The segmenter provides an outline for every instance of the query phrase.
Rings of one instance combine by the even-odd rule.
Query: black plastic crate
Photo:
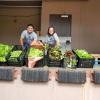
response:
[[[15,66],[18,67],[16,66],[20,67],[25,65],[25,63],[22,59],[22,62],[21,60],[17,62],[12,62],[8,61],[7,64],[9,66]]]
[[[36,63],[35,67],[43,67],[45,64],[44,58],[40,60]]]
[[[52,60],[48,58],[47,65],[49,67],[64,67],[64,63],[63,65],[64,60],[63,59],[58,61],[56,60]]]
[[[45,65],[45,61],[43,60],[45,60],[43,56],[43,59],[42,59],[38,61],[37,62],[35,66],[36,67],[43,67]],[[28,58],[29,57],[25,58],[25,65],[28,66]]]
[[[73,52],[76,56],[77,61],[78,59],[77,66],[79,68],[93,68],[93,66],[95,62],[95,58],[87,59],[81,58],[76,54],[74,50],[73,51]]]
[[[77,67],[80,68],[93,68],[94,63],[94,59],[78,59]]]
[[[25,52],[23,50],[22,52],[18,58],[13,58],[16,59],[17,59],[17,61],[13,61],[9,60],[10,55],[10,53],[8,58],[7,61],[8,66],[20,66],[18,67],[26,65],[25,64]],[[12,51],[21,50],[22,50],[22,49],[21,45],[15,45]]]
[[[7,66],[7,62],[0,62],[0,66]]]
[[[64,59],[60,60],[53,60],[48,57],[47,58],[47,66],[50,67],[64,67]]]

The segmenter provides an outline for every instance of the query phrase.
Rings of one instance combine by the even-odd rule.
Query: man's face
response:
[[[34,30],[32,26],[28,26],[27,28],[27,32],[30,33],[32,33]]]

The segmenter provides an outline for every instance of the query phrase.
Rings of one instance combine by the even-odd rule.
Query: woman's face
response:
[[[32,33],[34,30],[32,26],[28,26],[27,29],[28,33]]]
[[[51,34],[51,36],[54,32],[54,28],[52,27],[50,28],[49,29],[49,34]]]

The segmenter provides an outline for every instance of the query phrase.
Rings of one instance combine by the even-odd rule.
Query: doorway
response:
[[[50,14],[49,20],[49,24],[50,26],[54,26],[58,35],[64,37],[71,37],[71,27],[72,15],[68,14],[66,15],[56,14]]]

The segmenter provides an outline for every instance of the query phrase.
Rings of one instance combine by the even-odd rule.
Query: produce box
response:
[[[61,60],[51,60],[49,57],[47,60],[47,66],[50,67],[64,67],[64,63],[63,65],[64,60],[63,59]]]
[[[25,63],[27,67],[28,65],[28,58],[30,58],[34,59],[36,57],[42,57],[43,55],[43,59],[42,59],[38,61],[37,62],[35,66],[36,67],[43,67],[45,64],[45,60],[44,62],[45,59],[44,58],[45,54],[44,56],[44,50],[40,50],[33,47],[32,47],[30,48],[29,48],[25,56]]]
[[[7,59],[9,54],[13,48],[14,47],[6,44],[1,44],[0,42],[0,66],[7,66]]]
[[[94,57],[85,50],[81,49],[80,50],[78,49],[74,49],[73,51],[76,56],[77,60],[78,60],[77,65],[78,68],[93,68],[94,63],[95,61]]]
[[[55,47],[53,48],[49,48],[47,52],[47,66],[50,67],[64,67],[64,59],[61,51],[59,47]]]
[[[19,66],[19,67],[24,65],[25,63],[25,53],[22,49],[21,45],[15,45],[12,51],[10,52],[9,57],[7,60],[7,64],[10,66]]]

